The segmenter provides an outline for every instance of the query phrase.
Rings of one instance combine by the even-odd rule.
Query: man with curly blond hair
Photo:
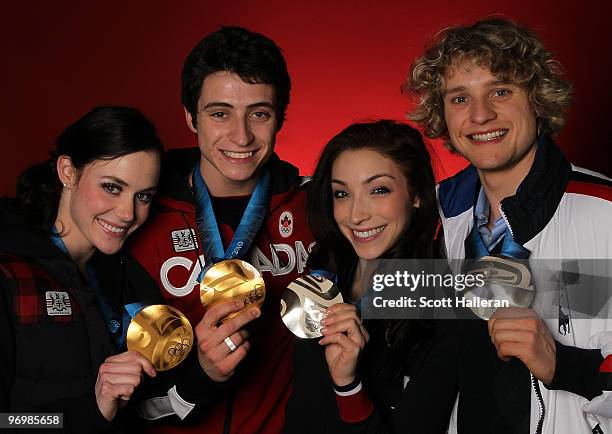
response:
[[[446,254],[451,259],[478,258],[494,254],[529,260],[553,260],[560,264],[572,261],[604,259],[603,272],[610,276],[610,259],[612,255],[612,183],[608,177],[571,165],[551,138],[563,127],[570,102],[571,85],[563,79],[560,67],[535,33],[507,19],[491,18],[466,26],[453,27],[443,31],[425,53],[414,61],[404,91],[418,96],[417,106],[411,116],[430,138],[442,138],[449,149],[463,156],[472,164],[458,174],[440,183],[438,195]],[[466,420],[483,419],[478,432],[572,433],[612,433],[612,397],[599,379],[612,375],[612,309],[609,301],[597,313],[576,312],[561,289],[553,302],[540,290],[530,306],[500,309],[487,321],[473,322],[474,334],[465,338],[477,342],[477,332],[491,336],[484,355],[471,350],[473,375],[466,373],[471,388],[460,394],[456,421],[460,432]],[[536,290],[545,284],[533,268]],[[548,308],[556,302],[555,315],[542,314]],[[469,392],[480,388],[482,394]]]

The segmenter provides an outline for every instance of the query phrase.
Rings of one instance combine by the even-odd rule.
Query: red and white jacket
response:
[[[283,425],[285,404],[290,393],[292,376],[293,337],[280,318],[280,297],[287,285],[305,271],[307,258],[314,244],[306,219],[306,179],[298,176],[297,169],[273,156],[270,163],[272,194],[269,212],[250,249],[242,259],[251,263],[261,272],[266,284],[266,295],[261,317],[249,324],[251,349],[229,384],[218,385],[209,380],[210,389],[209,398],[192,403],[181,393],[180,386],[155,400],[146,400],[141,408],[142,415],[150,419],[162,418],[173,412],[183,419],[195,409],[199,419],[193,426],[171,427],[151,427],[154,432],[191,432],[222,433],[226,416],[229,392],[234,395],[230,430],[232,434],[279,433]],[[151,281],[157,283],[167,303],[185,313],[194,328],[205,313],[200,301],[198,277],[204,260],[201,241],[197,229],[195,203],[186,178],[199,160],[199,149],[170,151],[167,161],[171,168],[162,177],[161,193],[158,199],[159,210],[150,217],[148,224],[131,240],[129,249],[137,263],[145,270]],[[225,248],[233,238],[233,230],[228,224],[218,222]]]
[[[531,251],[530,260],[544,260],[561,263],[568,260],[599,260],[597,275],[611,277],[612,240],[612,181],[605,176],[571,165],[551,139],[544,137],[539,140],[534,164],[515,195],[501,201],[501,213],[512,234],[514,240]],[[612,303],[609,299],[602,312],[589,319],[569,313],[569,333],[560,334],[559,319],[544,319],[557,343],[557,356],[555,376],[552,384],[547,387],[532,377],[530,432],[536,432],[540,424],[542,433],[569,434],[600,432],[592,430],[597,426],[605,433],[612,433],[612,398],[602,391],[598,376],[598,368],[604,358],[612,352]],[[440,184],[437,191],[446,253],[449,259],[461,259],[465,257],[465,242],[474,224],[474,207],[480,186],[479,174],[472,165]],[[538,280],[539,276],[534,274],[536,293],[533,307],[545,309],[545,303],[555,302],[542,297],[537,288],[545,287],[547,283]],[[542,417],[542,402],[546,411]],[[462,405],[460,392],[459,403],[460,410]]]

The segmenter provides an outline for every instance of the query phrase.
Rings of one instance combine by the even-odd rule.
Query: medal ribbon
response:
[[[101,286],[96,274],[95,269],[90,265],[85,266],[85,275],[87,283],[95,292],[95,298],[104,320],[117,349],[121,349],[125,341],[125,333],[118,333],[121,326],[121,315],[116,310],[111,307],[103,293]],[[52,234],[51,239],[54,245],[67,255],[70,255],[62,239],[54,225],[51,229]],[[127,325],[124,317],[123,322],[123,328],[126,333]],[[129,326],[129,318],[127,323]]]
[[[515,259],[528,259],[531,252],[521,245],[515,242],[509,229],[506,230],[503,236],[502,245],[500,254]],[[470,235],[469,247],[466,251],[471,259],[479,259],[490,254],[490,252],[484,244],[475,224]]]
[[[148,306],[142,303],[137,302],[133,303],[124,305],[123,324],[120,345],[118,348],[122,348],[125,343],[126,338],[128,329],[132,319],[143,309]]]
[[[266,167],[261,175],[232,240],[228,248],[224,251],[221,237],[209,194],[198,164],[193,171],[193,185],[197,209],[196,216],[196,221],[204,252],[205,264],[197,280],[201,281],[206,271],[215,263],[225,259],[240,258],[248,251],[252,242],[256,236],[267,214],[271,196],[271,183],[269,171]]]
[[[334,284],[338,285],[338,278],[336,274],[330,271],[321,269],[314,269],[308,274],[322,277],[331,281],[335,283]]]
[[[499,254],[505,257],[524,261],[528,259],[531,252],[520,244],[515,242],[509,229],[507,228],[501,241],[501,247]],[[481,237],[481,236],[475,224],[467,240],[466,238],[466,258],[473,259],[479,259],[490,254]],[[513,305],[525,307],[529,307],[533,299],[533,295],[530,297],[525,295],[525,291],[511,287],[504,288],[505,299],[511,301]],[[471,308],[474,313],[482,319],[488,320],[494,311],[487,309]],[[472,293],[472,289],[468,289],[465,293],[466,298],[468,294]],[[497,253],[499,244],[491,250]],[[504,296],[496,295],[495,299],[504,298]],[[526,263],[527,268],[530,268],[528,263]]]

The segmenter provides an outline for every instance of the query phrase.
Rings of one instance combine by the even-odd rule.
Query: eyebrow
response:
[[[129,184],[121,179],[113,176],[104,176],[105,179],[110,180],[122,186],[126,186],[125,187],[129,186]]]
[[[448,94],[452,94],[466,91],[466,87],[462,85],[447,89],[443,92],[443,97],[447,96]],[[492,80],[484,84],[488,87],[493,87],[499,85],[513,85],[515,84],[511,82],[506,80]]]
[[[212,107],[218,107],[235,108],[232,104],[224,102],[217,101],[213,101],[208,103],[200,109],[202,110],[206,110]],[[262,107],[266,107],[272,109],[276,108],[274,104],[268,101],[261,101],[247,105],[247,108]]]
[[[103,178],[107,180],[110,180],[122,186],[127,187],[129,186],[129,184],[121,179],[113,176],[104,176]],[[154,192],[158,189],[157,188],[156,186],[152,186],[141,190],[139,191],[147,191]]]
[[[396,178],[390,174],[386,173],[379,173],[381,174],[376,174],[369,177],[362,182],[363,185],[368,184],[377,179],[383,177],[387,177],[396,180]],[[344,181],[337,179],[332,179],[331,182],[334,183],[342,185],[348,185]]]

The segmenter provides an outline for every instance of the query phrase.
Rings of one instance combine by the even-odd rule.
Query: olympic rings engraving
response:
[[[176,342],[176,344],[168,349],[168,354],[171,356],[178,357],[182,356],[185,352],[189,350],[190,344],[190,339],[186,338],[185,338],[180,342]]]

